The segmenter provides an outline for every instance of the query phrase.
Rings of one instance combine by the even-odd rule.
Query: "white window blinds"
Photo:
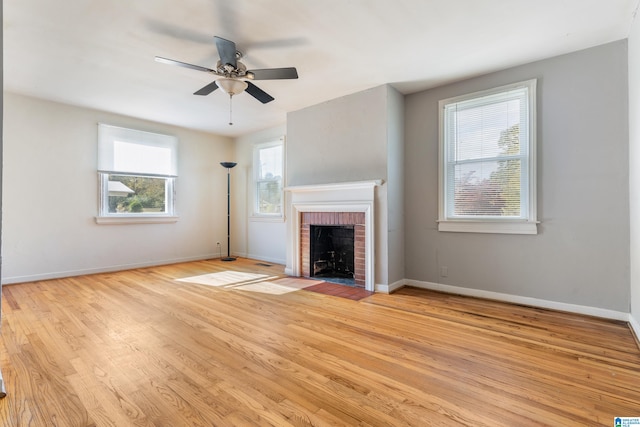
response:
[[[125,174],[139,174],[148,176],[177,177],[177,137],[141,131],[107,125],[98,124],[98,171]]]

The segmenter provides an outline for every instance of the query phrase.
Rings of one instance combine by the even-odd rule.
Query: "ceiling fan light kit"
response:
[[[231,96],[238,94],[242,92],[246,89],[248,85],[245,81],[236,79],[227,78],[223,78],[215,81],[216,85],[223,91]]]
[[[229,95],[229,125],[233,125],[232,116],[232,96],[242,92],[248,87],[248,83],[242,80],[235,79],[229,78],[221,78],[214,82],[220,89]]]
[[[179,66],[209,73],[221,77],[195,92],[194,95],[205,96],[219,88],[230,96],[230,117],[231,115],[231,98],[235,95],[245,91],[263,104],[273,101],[273,97],[248,80],[268,80],[297,79],[298,75],[295,67],[248,70],[244,64],[238,60],[244,56],[241,52],[237,50],[234,42],[215,36],[214,38],[220,59],[216,65],[216,69],[209,68],[161,57],[156,56],[155,60],[161,63]],[[232,125],[231,118],[229,124]]]

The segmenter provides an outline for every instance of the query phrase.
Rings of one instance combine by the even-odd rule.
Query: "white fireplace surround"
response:
[[[285,191],[290,194],[290,205],[287,250],[287,263],[284,274],[301,277],[300,229],[302,212],[363,212],[365,216],[365,290],[374,291],[375,285],[374,269],[375,251],[375,228],[374,215],[375,187],[382,184],[382,180],[363,181],[327,184],[294,186],[286,187]]]

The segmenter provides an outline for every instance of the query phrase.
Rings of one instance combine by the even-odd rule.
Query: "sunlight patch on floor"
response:
[[[301,287],[295,287],[287,286],[282,284],[277,281],[263,281],[259,282],[238,286],[236,289],[244,291],[261,293],[275,295],[280,295],[296,291],[303,288]]]
[[[193,283],[211,286],[222,287],[232,286],[244,283],[268,279],[270,276],[263,274],[252,273],[233,271],[222,271],[224,272],[219,272],[184,278],[175,280],[182,282]]]
[[[261,274],[233,271],[225,271],[178,279],[175,280],[179,282],[190,283],[217,287],[221,288],[276,295],[280,295],[299,290],[305,288],[316,281],[311,282],[307,280],[295,278],[283,278],[277,279],[277,276],[272,276]]]

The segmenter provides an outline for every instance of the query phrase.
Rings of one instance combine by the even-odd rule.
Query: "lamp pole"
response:
[[[228,252],[227,257],[222,258],[222,261],[236,261],[236,258],[230,256],[230,170],[238,164],[234,162],[221,162],[220,164],[227,169],[227,246]]]

